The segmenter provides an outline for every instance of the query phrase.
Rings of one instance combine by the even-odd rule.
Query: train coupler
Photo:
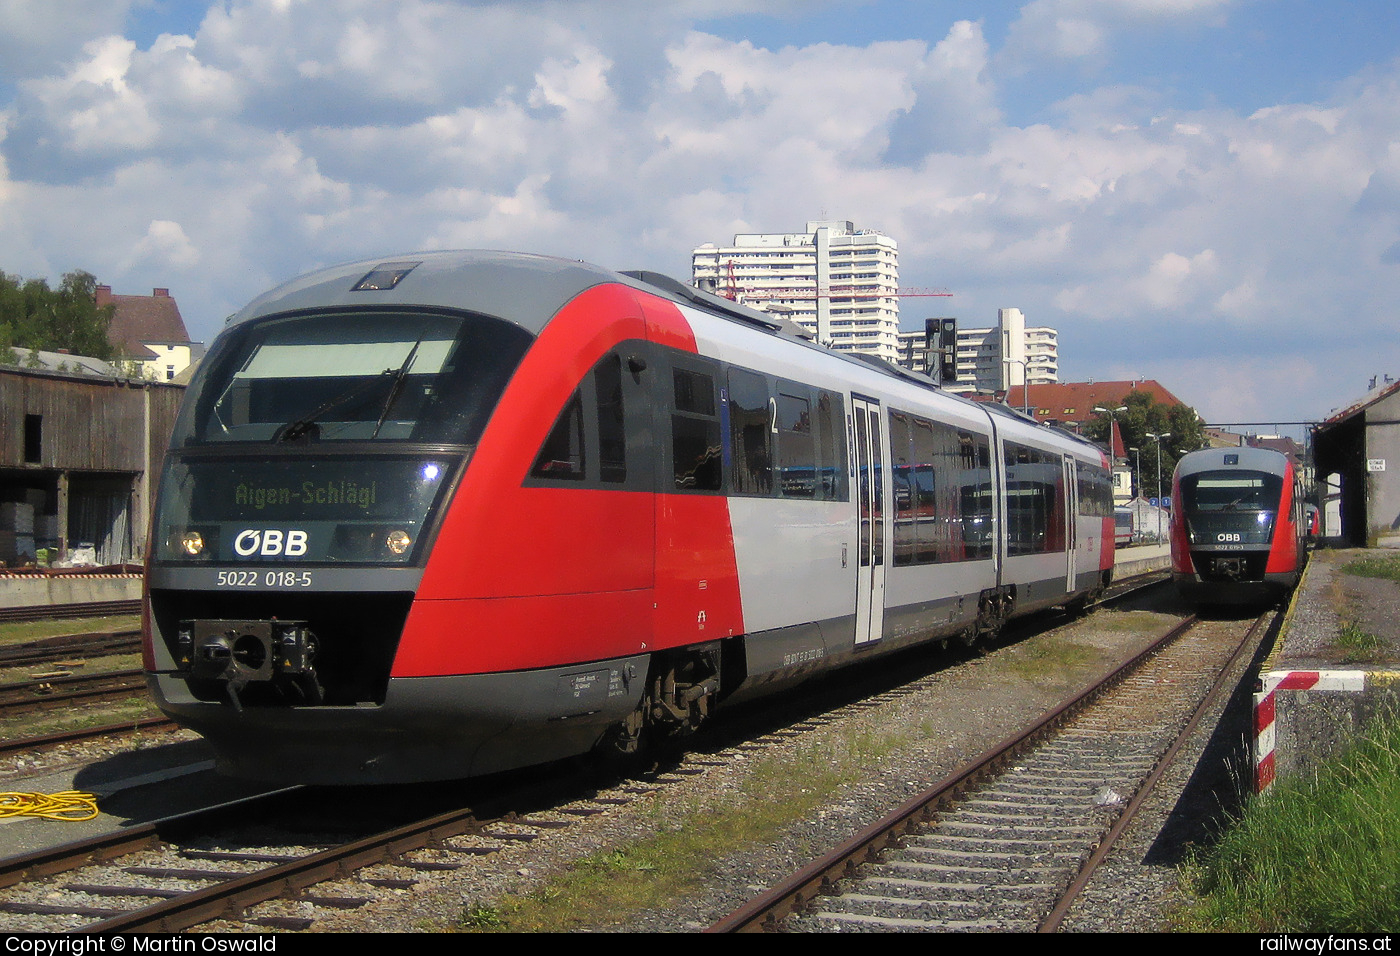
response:
[[[177,668],[193,680],[222,683],[234,708],[241,711],[243,692],[251,685],[271,686],[278,698],[288,702],[315,704],[323,699],[323,691],[317,678],[315,663],[317,640],[305,621],[285,621],[274,619],[261,621],[233,620],[192,620],[179,622]]]

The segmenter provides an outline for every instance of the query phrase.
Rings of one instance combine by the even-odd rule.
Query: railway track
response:
[[[146,685],[143,671],[138,668],[93,674],[52,676],[38,675],[27,681],[0,685],[0,717],[9,717],[19,714],[128,698],[145,692]]]
[[[326,810],[327,796],[309,788],[290,788],[0,862],[0,932],[57,931],[94,933],[171,932],[192,928],[304,930],[323,916],[365,905],[382,893],[409,889],[419,881],[524,843],[546,839],[571,824],[665,787],[665,783],[628,782],[578,799],[545,801],[553,809],[518,812],[507,808],[540,804],[539,784],[527,781],[510,786],[472,807],[449,806],[449,790],[421,790],[422,802],[439,810],[374,831],[367,813],[346,815]]]
[[[140,629],[123,629],[112,631],[89,632],[45,638],[8,645],[0,649],[0,668],[26,666],[80,657],[84,658],[106,656],[140,652]]]
[[[1090,689],[1046,716],[1035,727],[1004,742],[811,865],[717,923],[711,931],[1048,931],[1057,928],[1073,899],[1146,796],[1183,737],[1273,618],[1266,614],[1231,641],[1222,641],[1221,624],[1186,623],[1110,677],[1108,685]],[[1208,694],[1199,675],[1205,671],[1216,676]]]
[[[38,605],[0,608],[0,623],[11,622],[100,617],[141,613],[141,599],[132,599],[101,602],[55,605]]]
[[[56,733],[8,739],[0,742],[0,758],[58,750],[71,745],[104,738],[148,732],[178,730],[179,726],[172,720],[161,716],[133,721],[129,720],[106,725]]]
[[[0,894],[0,930],[22,930],[40,923],[47,929],[166,932],[188,927],[249,928],[302,929],[381,894],[397,892],[438,872],[468,865],[503,850],[530,853],[576,821],[665,787],[666,776],[650,781],[631,781],[572,802],[562,802],[551,786],[547,795],[516,799],[513,805],[549,808],[491,815],[484,807],[444,811],[434,823],[410,823],[372,836],[358,836],[343,848],[331,838],[317,840],[324,820],[295,824],[283,811],[245,804],[233,817],[244,828],[255,814],[279,820],[278,835],[220,832],[194,818],[152,825],[149,833],[130,835],[143,842],[118,847],[98,842],[55,857],[18,864],[0,863],[0,886],[14,885]],[[702,755],[673,769],[675,779],[691,779],[714,761]],[[803,724],[819,727],[835,718],[819,714]],[[325,803],[328,798],[304,796],[290,803]],[[772,735],[779,739],[801,731],[800,727]]]

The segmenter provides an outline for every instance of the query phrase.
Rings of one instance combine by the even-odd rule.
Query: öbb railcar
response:
[[[207,737],[225,774],[278,781],[368,783],[460,778],[547,761],[602,746],[628,752],[649,735],[685,734],[725,702],[919,642],[985,639],[1018,613],[1088,602],[1111,578],[1113,527],[1108,461],[1097,447],[1004,410],[949,397],[920,376],[816,346],[791,324],[648,273],[618,274],[577,262],[511,253],[448,252],[356,263],[309,274],[260,297],[231,319],[190,384],[162,474],[147,571],[145,668],[162,710]]]
[[[1305,504],[1297,471],[1289,457],[1271,450],[1243,446],[1192,451],[1179,461],[1173,479],[1171,542],[1174,584],[1184,598],[1198,604],[1237,604],[1260,603],[1283,597],[1297,585],[1307,558]]]

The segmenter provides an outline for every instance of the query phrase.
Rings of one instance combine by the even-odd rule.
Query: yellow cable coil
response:
[[[65,791],[52,794],[13,792],[0,792],[0,819],[27,816],[34,816],[57,821],[80,822],[95,818],[98,814],[95,794],[78,791]]]

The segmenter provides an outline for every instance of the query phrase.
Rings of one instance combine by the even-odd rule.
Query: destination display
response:
[[[185,461],[175,457],[167,464],[157,525],[156,560],[186,563],[307,562],[374,564],[407,564],[414,559],[423,527],[457,462],[447,458],[317,458],[281,460]]]

